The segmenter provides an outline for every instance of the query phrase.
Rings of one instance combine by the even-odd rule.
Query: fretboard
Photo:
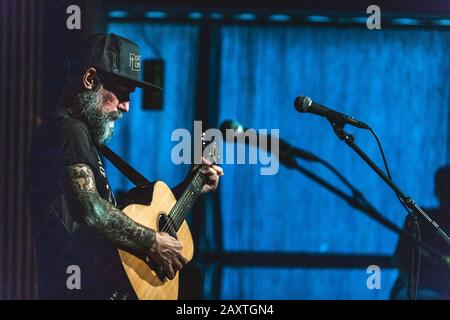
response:
[[[205,183],[205,179],[204,176],[199,169],[198,169],[180,198],[170,212],[170,216],[175,225],[177,232],[181,225],[190,211],[196,200],[200,194],[202,188]]]

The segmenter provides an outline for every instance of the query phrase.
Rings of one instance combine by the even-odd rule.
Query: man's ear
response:
[[[82,84],[85,89],[91,90],[94,88],[95,82],[95,77],[97,73],[95,68],[91,67],[90,68],[86,70],[86,71],[83,75],[82,80]]]

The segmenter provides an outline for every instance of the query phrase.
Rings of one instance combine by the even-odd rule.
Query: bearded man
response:
[[[115,121],[122,118],[122,114],[129,111],[129,97],[136,87],[141,87],[145,90],[161,90],[156,86],[140,80],[140,59],[139,48],[135,43],[114,34],[98,34],[88,37],[69,61],[65,88],[60,105],[52,116],[37,131],[31,147],[29,172],[30,180],[29,194],[35,233],[39,291],[40,299],[125,299],[136,298],[123,269],[117,251],[120,248],[143,254],[162,268],[168,279],[173,279],[175,275],[187,262],[181,253],[181,243],[168,234],[147,228],[133,221],[118,208],[99,155],[99,148],[113,136]],[[223,169],[205,162],[203,172],[207,178],[202,193],[216,189]]]

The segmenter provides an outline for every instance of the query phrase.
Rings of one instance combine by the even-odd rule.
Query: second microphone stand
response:
[[[286,144],[289,147],[280,148],[279,159],[282,164],[289,168],[295,169],[331,192],[344,200],[352,207],[361,211],[388,229],[399,235],[400,237],[408,240],[410,244],[411,261],[408,273],[409,277],[408,284],[408,299],[415,300],[417,288],[417,280],[416,274],[417,264],[420,260],[420,252],[424,253],[432,260],[436,263],[445,263],[447,267],[450,267],[448,260],[441,253],[422,242],[419,236],[419,232],[417,219],[414,215],[409,217],[410,227],[409,226],[410,233],[401,229],[395,224],[385,217],[372,205],[369,202],[360,191],[353,186],[348,180],[326,161],[310,153]],[[309,170],[301,166],[297,163],[296,158],[300,158],[309,161],[318,162],[324,165],[334,173],[352,192],[352,196],[348,195],[344,192],[332,185]],[[348,138],[352,140],[354,138],[347,134]],[[339,129],[334,126],[333,127],[341,133]]]
[[[450,238],[440,227],[437,223],[430,218],[417,204],[412,198],[403,193],[400,189],[359,147],[355,142],[353,136],[347,133],[344,129],[345,124],[335,119],[330,118],[328,119],[331,124],[336,135],[358,154],[385,182],[398,196],[401,200],[413,213],[409,212],[412,216],[410,220],[412,221],[412,230],[411,234],[407,234],[407,238],[409,238],[411,245],[410,265],[408,287],[408,298],[415,299],[418,279],[414,275],[416,268],[416,261],[420,261],[420,254],[419,249],[430,258],[436,262],[437,257],[438,262],[443,263],[449,268],[449,260],[448,258],[427,245],[426,246],[421,242],[419,236],[418,222],[419,216],[424,221],[426,221],[434,231],[438,233],[445,242],[450,245]]]

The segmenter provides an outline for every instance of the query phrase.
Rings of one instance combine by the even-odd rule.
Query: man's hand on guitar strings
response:
[[[216,165],[214,165],[206,159],[202,157],[202,167],[201,172],[205,175],[206,179],[206,183],[203,187],[200,194],[204,194],[217,189],[219,182],[219,178],[224,175],[224,172],[222,168]]]
[[[167,233],[163,232],[156,232],[155,240],[148,254],[149,258],[153,260],[157,265],[161,267],[168,279],[172,280],[175,276],[177,271],[183,268],[182,267],[188,263],[187,259],[181,254],[182,246],[181,242],[171,236]]]

